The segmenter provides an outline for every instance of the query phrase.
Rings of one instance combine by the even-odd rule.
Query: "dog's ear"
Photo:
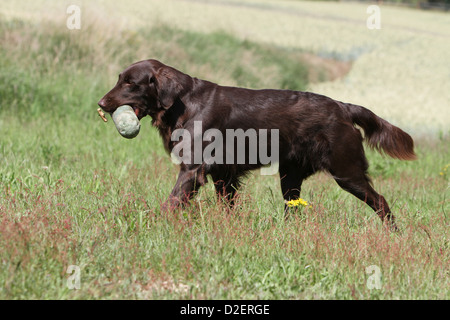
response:
[[[176,75],[171,72],[166,68],[162,67],[150,78],[150,83],[154,83],[157,93],[159,102],[162,108],[167,109],[171,107],[179,96],[183,88],[180,82],[177,80]]]

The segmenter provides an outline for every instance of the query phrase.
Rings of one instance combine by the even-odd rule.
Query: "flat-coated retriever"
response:
[[[105,111],[111,113],[121,105],[131,105],[139,119],[147,115],[151,116],[153,125],[158,128],[166,150],[171,153],[178,145],[180,168],[178,179],[168,199],[162,206],[162,210],[170,210],[188,201],[207,180],[207,174],[212,177],[218,197],[232,201],[241,179],[249,170],[263,167],[263,161],[251,157],[258,148],[277,154],[282,193],[286,202],[299,198],[303,180],[318,171],[328,171],[341,187],[369,205],[386,222],[396,230],[394,218],[384,197],[375,191],[367,174],[368,165],[362,143],[363,139],[372,147],[394,158],[409,160],[415,159],[413,140],[408,134],[361,106],[341,102],[315,93],[288,90],[256,90],[224,86],[192,77],[156,60],[146,60],[132,64],[121,73],[116,86],[97,103]],[[244,135],[245,146],[230,144],[240,137],[227,135],[230,130]],[[256,135],[256,147],[249,144]],[[364,129],[364,137],[356,126]],[[208,148],[209,158],[203,157]],[[246,154],[239,159],[239,152]],[[214,133],[214,139],[206,134]],[[222,133],[224,137],[218,137],[217,133]],[[265,132],[265,141],[261,140]]]

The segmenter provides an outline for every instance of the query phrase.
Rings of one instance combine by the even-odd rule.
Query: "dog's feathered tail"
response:
[[[364,138],[367,142],[369,146],[394,158],[405,160],[412,160],[416,159],[416,155],[414,151],[414,142],[410,135],[399,128],[391,124],[387,121],[379,117],[369,110],[361,106],[345,103],[340,103],[350,116],[353,123],[356,124],[364,130]]]

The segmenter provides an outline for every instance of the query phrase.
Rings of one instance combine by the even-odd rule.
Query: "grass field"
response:
[[[382,30],[368,30],[365,24],[366,4],[286,1],[143,1],[139,11],[123,2],[79,1],[83,19],[80,31],[66,29],[68,1],[54,2],[41,0],[33,1],[3,1],[0,14],[0,299],[449,299],[449,194],[450,165],[449,135],[450,67],[446,56],[450,34],[450,14],[381,6]],[[176,181],[177,167],[173,165],[149,119],[143,119],[140,135],[131,141],[121,138],[111,122],[102,123],[95,111],[97,102],[114,84],[120,71],[132,62],[153,57],[194,76],[229,85],[309,90],[367,107],[410,132],[416,140],[417,162],[394,161],[367,149],[375,188],[388,199],[402,232],[393,234],[386,231],[376,215],[364,204],[340,189],[330,177],[323,173],[306,180],[301,196],[311,204],[286,222],[283,218],[283,202],[277,176],[251,175],[240,193],[236,210],[232,212],[216,201],[212,183],[205,187],[188,208],[163,216],[159,208]],[[71,289],[69,268],[72,264],[80,268],[80,289]],[[369,266],[379,267],[381,287],[371,289]],[[334,66],[351,65],[351,69],[334,80]]]

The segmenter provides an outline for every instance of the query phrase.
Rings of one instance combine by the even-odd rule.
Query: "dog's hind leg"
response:
[[[338,172],[332,171],[333,177],[341,188],[349,192],[361,200],[367,203],[378,215],[383,222],[386,222],[389,227],[393,230],[398,230],[394,220],[395,218],[390,209],[384,197],[376,192],[370,184],[368,179],[363,172],[363,174],[355,172],[348,176],[343,175]]]
[[[361,135],[353,131],[342,131],[340,138],[342,139],[332,151],[329,171],[341,188],[347,191],[366,203],[376,212],[383,222],[387,223],[392,230],[398,230],[394,220],[395,219],[384,197],[376,192],[371,185],[371,181],[367,174],[368,164],[364,152]]]

